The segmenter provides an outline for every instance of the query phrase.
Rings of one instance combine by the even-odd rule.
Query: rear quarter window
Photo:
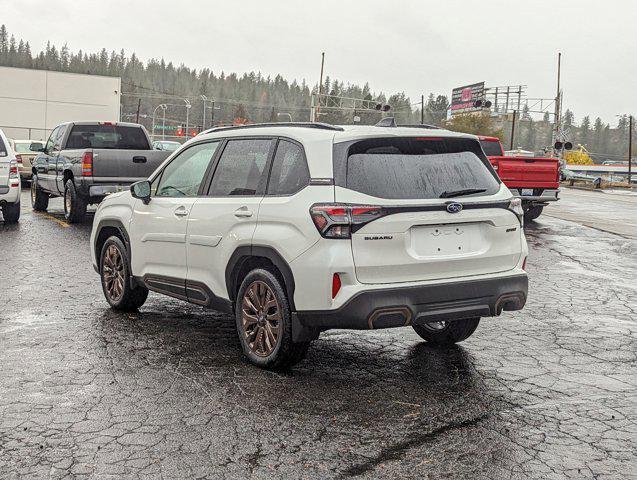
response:
[[[470,139],[436,138],[425,137],[415,138],[404,138],[372,139],[352,143],[347,151],[344,187],[375,197],[391,199],[429,199],[440,198],[444,193],[472,189],[482,190],[477,195],[492,195],[498,191],[500,182],[490,166],[478,142]]]
[[[8,151],[6,146],[1,136],[0,137],[0,157],[7,157],[8,155]]]

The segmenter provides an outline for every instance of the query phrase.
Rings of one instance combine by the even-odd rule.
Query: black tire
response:
[[[527,210],[524,213],[524,218],[525,222],[529,222],[534,220],[538,218],[541,214],[543,210],[543,206],[539,205],[541,206],[535,206],[531,207]]]
[[[145,303],[148,295],[148,289],[142,286],[138,285],[134,287],[131,283],[128,253],[121,239],[115,236],[112,236],[107,239],[102,248],[99,259],[99,268],[102,286],[104,295],[107,301],[113,309],[128,312],[135,311]],[[118,280],[121,282],[121,293],[119,290],[116,295],[113,290],[113,283]],[[122,262],[113,262],[112,251],[111,249],[115,249]],[[111,272],[122,274],[115,279]]]
[[[2,208],[2,212],[4,219],[5,224],[10,224],[17,223],[19,219],[20,215],[20,202],[14,204],[5,204]]]
[[[31,202],[33,210],[38,211],[46,211],[48,207],[49,201],[49,196],[40,189],[38,185],[37,176],[33,176],[31,183]]]
[[[72,179],[68,179],[65,185],[64,196],[64,211],[65,219],[70,223],[80,223],[84,218],[87,208],[87,201],[78,194]]]
[[[292,342],[291,313],[288,300],[281,281],[270,271],[263,269],[254,269],[244,279],[238,291],[235,307],[235,314],[237,331],[242,349],[249,361],[259,367],[267,369],[283,369],[291,367],[301,361],[306,355],[310,342]],[[247,291],[252,288],[264,288],[264,284],[268,287],[270,293],[263,297],[265,301],[259,305],[266,304],[262,310],[262,319],[253,323],[251,327],[244,327],[244,297],[251,294]],[[259,353],[256,346],[260,337],[265,351],[266,336],[271,346],[269,338],[273,336],[273,327],[276,337],[272,351]],[[267,309],[268,299],[273,295],[277,305]],[[254,333],[257,328],[262,328],[261,333]],[[276,308],[278,316],[272,312],[272,308]],[[254,342],[250,343],[249,338],[254,338]],[[245,309],[248,314],[250,309]],[[263,325],[258,324],[262,321]]]
[[[445,322],[444,328],[434,328],[433,325],[413,325],[414,331],[423,339],[427,342],[435,346],[448,346],[457,343],[466,339],[472,335],[480,322],[480,318],[472,318]]]

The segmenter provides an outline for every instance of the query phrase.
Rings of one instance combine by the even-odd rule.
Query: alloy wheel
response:
[[[64,197],[65,212],[70,215],[72,206],[72,201],[69,189],[66,189]]]
[[[119,300],[122,296],[124,291],[124,261],[120,250],[114,245],[109,245],[104,255],[102,266],[102,272],[105,289],[109,299],[115,302]]]
[[[247,288],[242,300],[242,323],[244,339],[251,350],[258,356],[267,357],[274,351],[280,341],[282,326],[281,309],[274,292],[269,285],[262,281],[255,281]]]
[[[32,180],[31,185],[31,200],[32,204],[35,204],[36,200],[36,188],[35,181]]]

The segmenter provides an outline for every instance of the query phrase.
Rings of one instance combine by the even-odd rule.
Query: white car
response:
[[[0,128],[0,207],[5,224],[18,222],[20,215],[20,196],[21,186],[17,160],[7,138]]]
[[[259,367],[276,368],[292,365],[304,357],[310,343],[323,331],[335,328],[364,330],[408,326],[432,345],[449,345],[472,335],[482,317],[497,316],[504,310],[520,310],[526,302],[528,281],[524,268],[528,250],[523,231],[521,207],[491,167],[476,137],[438,129],[370,126],[340,127],[317,123],[269,124],[214,128],[189,141],[162,164],[149,179],[132,185],[131,191],[111,195],[100,205],[94,220],[91,238],[93,267],[100,274],[105,298],[114,309],[133,310],[143,305],[150,290],[235,315],[239,340],[248,359]]]

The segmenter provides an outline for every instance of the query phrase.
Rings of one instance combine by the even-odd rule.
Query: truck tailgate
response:
[[[110,177],[131,180],[148,178],[165,159],[169,156],[171,152],[155,150],[126,150],[104,149],[93,149],[93,177],[106,178]]]
[[[508,187],[523,188],[550,188],[554,189],[559,187],[559,160],[555,158],[513,157],[502,156],[500,157],[489,157],[492,164],[497,165],[497,171],[500,178]]]

